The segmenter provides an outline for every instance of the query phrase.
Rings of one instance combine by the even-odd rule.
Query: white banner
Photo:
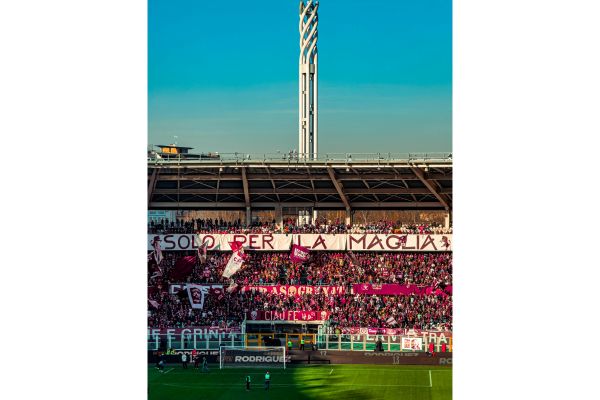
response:
[[[227,234],[223,235],[219,235],[220,245],[220,250],[231,250],[229,243],[232,242],[238,242],[242,243],[243,247],[248,250],[262,251],[277,250],[283,251],[290,250],[292,241],[292,235],[280,234]],[[212,235],[198,235],[204,243],[209,239],[202,238]]]
[[[346,247],[347,235],[343,234],[331,235],[333,234],[294,234],[293,243],[307,248],[313,251],[320,250],[344,250]]]
[[[451,240],[452,242],[452,235],[413,235],[391,234],[347,234],[347,244],[346,249],[354,251],[452,251]]]
[[[231,251],[230,242],[236,241],[242,243],[244,248],[255,251],[290,251],[292,242],[292,235],[278,234],[176,234],[170,234],[166,235],[148,235],[148,250],[153,250],[152,243],[155,236],[160,238],[160,246],[162,250],[197,250],[200,244],[206,243],[208,251]]]
[[[182,290],[187,290],[188,283],[182,283],[180,284],[172,284],[169,286],[168,293],[173,295],[177,294]],[[200,284],[195,286],[203,286],[209,289],[214,288],[223,288],[223,284]],[[191,284],[194,285],[196,284]]]
[[[393,234],[293,234],[287,235],[281,234],[171,234],[170,235],[148,235],[148,251],[154,250],[152,245],[155,236],[159,237],[160,248],[164,251],[195,250],[199,247],[199,241],[207,244],[208,251],[231,251],[230,242],[240,241],[246,249],[253,251],[289,251],[293,243],[306,247],[313,251],[333,250],[372,251],[452,251],[452,235],[415,235]]]

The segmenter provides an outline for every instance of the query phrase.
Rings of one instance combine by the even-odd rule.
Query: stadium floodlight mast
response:
[[[316,159],[318,150],[318,58],[317,45],[318,33],[317,29],[318,23],[318,8],[319,4],[318,0],[300,0],[299,9],[300,19],[299,23],[300,39],[299,76],[299,157],[311,159]]]

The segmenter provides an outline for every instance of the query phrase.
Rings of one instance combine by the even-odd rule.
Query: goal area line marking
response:
[[[432,383],[432,379],[431,370],[429,370],[429,375],[430,387],[433,387]]]

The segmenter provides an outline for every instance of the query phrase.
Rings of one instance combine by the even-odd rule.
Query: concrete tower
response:
[[[301,0],[299,6],[300,22],[299,20],[300,42],[299,76],[299,157],[309,159],[313,159],[317,157],[318,145],[318,64],[317,43],[318,33],[317,29],[318,23],[318,8],[319,4],[318,0]]]

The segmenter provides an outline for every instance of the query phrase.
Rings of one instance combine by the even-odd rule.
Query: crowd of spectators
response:
[[[179,219],[175,221],[160,220],[156,222],[152,220],[148,225],[148,234],[192,234],[196,233],[213,234],[281,233],[288,234],[314,233],[329,234],[358,233],[399,234],[452,234],[452,227],[446,228],[439,224],[418,223],[406,224],[398,222],[384,220],[369,223],[347,225],[341,220],[326,220],[321,218],[316,220],[314,224],[299,224],[293,219],[287,219],[278,224],[274,221],[266,222],[254,222],[247,226],[239,219],[235,221],[228,221],[213,219],[200,219],[185,221]]]
[[[203,310],[192,309],[184,292],[180,295],[163,292],[151,297],[161,304],[157,310],[150,309],[148,318],[149,326],[156,327],[215,326],[239,326],[247,312],[258,311],[312,310],[330,312],[330,326],[335,328],[352,327],[393,328],[435,329],[452,330],[452,308],[451,295],[419,295],[385,296],[358,294],[326,295],[322,292],[309,294],[293,295],[238,291],[232,294],[226,291],[221,299],[211,294],[206,294]],[[394,322],[388,321],[393,316]]]
[[[415,295],[385,296],[350,294],[351,285],[358,283],[388,283],[411,284],[422,286],[444,286],[452,284],[452,255],[447,252],[354,252],[314,252],[304,264],[290,263],[288,252],[247,252],[247,258],[242,269],[235,274],[232,281],[221,276],[231,253],[224,252],[209,252],[205,262],[197,261],[186,281],[200,284],[220,283],[227,287],[233,283],[238,286],[271,284],[340,285],[348,288],[348,295],[326,295],[319,293],[288,296],[257,292],[225,291],[221,300],[207,294],[202,310],[192,309],[185,292],[180,295],[168,294],[169,284],[184,283],[171,277],[178,259],[194,253],[164,251],[159,275],[154,267],[148,270],[148,283],[154,290],[149,293],[149,299],[159,304],[158,308],[149,306],[148,324],[154,327],[174,327],[212,325],[238,325],[244,318],[245,312],[255,310],[314,310],[331,312],[330,325],[337,327],[397,327],[421,329],[451,329],[452,295]],[[394,317],[396,323],[387,323],[389,316]]]
[[[235,283],[241,285],[271,284],[336,285],[348,285],[358,283],[389,283],[410,284],[426,286],[449,285],[452,279],[452,255],[448,252],[357,252],[351,254],[347,252],[312,252],[308,261],[302,264],[291,263],[288,252],[246,252],[246,260],[241,270],[233,276]],[[198,262],[187,279],[188,282],[201,283],[229,283],[230,280],[222,277],[223,271],[231,255],[229,252],[209,252],[205,263]],[[188,254],[181,252],[163,252],[164,259],[161,265],[165,271],[162,279],[169,279],[169,273],[179,258]]]

